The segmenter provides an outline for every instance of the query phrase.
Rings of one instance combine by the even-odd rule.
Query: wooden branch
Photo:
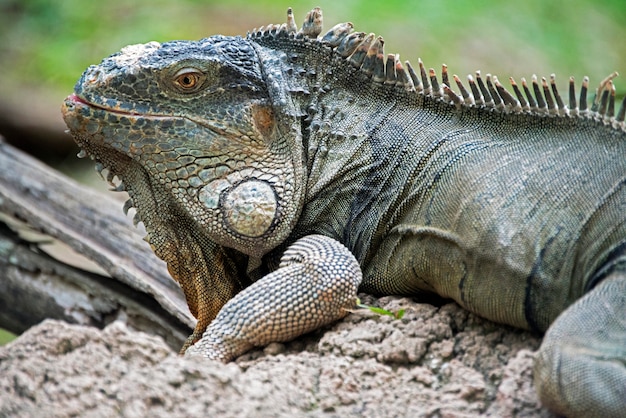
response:
[[[178,284],[168,275],[165,264],[156,257],[128,218],[123,215],[120,203],[103,194],[84,187],[4,142],[0,140],[0,326],[19,333],[45,318],[57,318],[79,323],[102,326],[121,315],[125,316],[129,324],[138,329],[162,335],[171,346],[178,349],[195,324]],[[101,267],[101,274],[81,268],[72,267],[66,261],[53,258],[45,252],[50,242],[62,243]]]

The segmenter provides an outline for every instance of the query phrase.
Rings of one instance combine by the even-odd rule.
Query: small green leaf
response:
[[[397,312],[394,313],[394,312],[387,310],[383,308],[362,304],[360,300],[358,298],[357,300],[357,305],[358,307],[367,309],[377,314],[390,316],[396,319],[401,319],[404,315],[405,313],[405,309],[401,309]]]

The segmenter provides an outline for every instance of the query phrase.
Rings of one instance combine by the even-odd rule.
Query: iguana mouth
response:
[[[72,93],[66,98],[66,102],[70,102],[74,104],[86,105],[86,106],[98,108],[105,110],[109,110],[104,107],[91,102],[81,97],[74,93]]]
[[[128,110],[118,108],[95,103],[84,98],[72,92],[65,100],[65,104],[70,103],[74,106],[84,106],[93,109],[117,115],[122,117],[137,118],[142,118],[156,120],[170,120],[179,118],[181,119],[185,119],[193,123],[208,129],[219,135],[237,138],[241,135],[237,132],[230,131],[226,129],[220,128],[197,118],[193,118],[188,115],[164,114],[144,113]]]
[[[91,108],[96,109],[107,112],[125,116],[130,116],[152,118],[157,119],[161,118],[164,119],[170,119],[173,117],[170,115],[165,115],[151,114],[136,112],[119,108],[116,108],[95,103],[84,98],[74,93],[72,93],[65,99],[66,103],[68,102],[74,105],[86,106]]]

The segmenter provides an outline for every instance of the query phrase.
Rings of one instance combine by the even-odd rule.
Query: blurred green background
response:
[[[580,81],[584,75],[589,75],[594,85],[612,71],[622,71],[626,77],[626,0],[538,0],[504,1],[462,0],[365,1],[345,0],[287,1],[283,0],[229,1],[201,0],[0,0],[0,132],[7,140],[67,172],[77,176],[76,149],[61,120],[60,105],[84,69],[128,44],[177,39],[197,39],[219,33],[226,35],[245,35],[247,30],[267,24],[284,22],[287,7],[293,7],[299,25],[309,9],[322,6],[326,29],[341,21],[353,21],[356,30],[376,33],[385,37],[386,51],[400,53],[402,58],[416,62],[420,56],[427,66],[437,68],[445,62],[453,74],[465,75],[479,69],[484,73],[496,74],[504,81],[509,76],[529,78],[533,73],[544,77],[556,72],[560,87],[565,89],[570,74]],[[616,83],[621,97],[626,91],[626,79],[617,78]],[[102,184],[93,173],[94,184]],[[7,337],[0,333],[0,344]]]
[[[402,59],[416,60],[420,56],[427,66],[437,68],[445,62],[452,73],[465,75],[479,69],[486,73],[496,74],[504,81],[511,75],[515,77],[548,76],[554,72],[563,89],[570,74],[578,80],[588,74],[594,84],[614,70],[626,72],[626,0],[569,0],[483,1],[479,0],[381,1],[333,0],[298,1],[272,0],[247,1],[181,0],[109,0],[105,1],[71,0],[0,0],[0,133],[12,142],[53,163],[73,158],[73,143],[63,132],[64,127],[59,114],[59,106],[85,68],[128,44],[177,39],[196,39],[219,33],[227,35],[245,35],[246,31],[265,24],[284,22],[287,7],[292,6],[299,24],[307,11],[316,5],[323,8],[326,29],[341,21],[352,21],[357,30],[383,35],[386,40],[386,51],[400,53]],[[626,92],[626,81],[617,79],[619,92]]]
[[[469,72],[479,68],[505,76],[510,73],[518,76],[534,72],[547,75],[556,71],[564,77],[573,72],[600,76],[625,65],[626,59],[626,3],[622,0],[605,1],[570,0],[482,1],[478,0],[382,1],[283,1],[141,0],[109,0],[101,2],[85,0],[2,0],[0,26],[2,30],[0,52],[3,82],[11,81],[14,87],[22,84],[44,85],[67,92],[85,67],[118,50],[126,44],[175,39],[196,39],[218,33],[229,35],[242,34],[256,26],[284,21],[286,7],[292,6],[299,23],[307,11],[317,5],[323,7],[326,29],[341,21],[353,21],[357,30],[379,33],[386,38],[389,52],[400,52],[404,58],[416,59],[420,55],[427,64],[433,66],[445,61],[450,67],[462,72]]]

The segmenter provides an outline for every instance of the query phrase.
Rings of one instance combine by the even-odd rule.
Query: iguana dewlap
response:
[[[420,64],[417,70],[384,53],[382,38],[352,31],[352,24],[339,24],[321,37],[321,12],[315,8],[298,31],[290,11],[287,23],[252,31],[246,38],[215,36],[197,41],[178,41],[129,46],[85,71],[63,108],[65,120],[80,147],[120,182],[131,198],[125,208],[135,207],[149,234],[147,240],[181,286],[198,324],[183,350],[226,361],[253,347],[290,339],[345,316],[355,302],[357,289],[376,294],[437,293],[488,319],[546,333],[535,367],[535,380],[544,405],[566,416],[623,416],[626,410],[626,131],[624,102],[616,112],[612,75],[603,81],[587,109],[588,80],[584,80],[578,98],[571,79],[568,99],[562,98],[553,79],[512,84],[511,93],[492,76],[450,80],[445,66],[440,78]]]

